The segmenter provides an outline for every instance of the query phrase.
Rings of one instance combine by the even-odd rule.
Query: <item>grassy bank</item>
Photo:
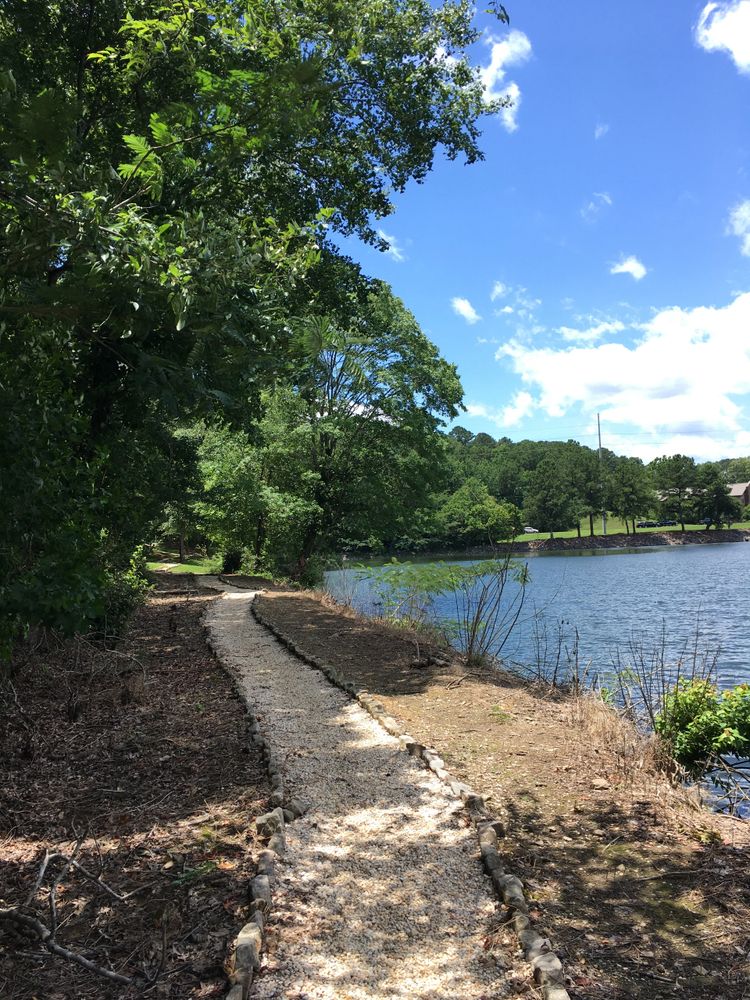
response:
[[[622,519],[612,516],[607,518],[607,535],[627,534],[625,523]],[[675,526],[644,528],[636,528],[636,534],[671,533],[681,534],[681,528],[679,524]],[[548,532],[539,532],[537,533],[525,533],[517,536],[516,541],[531,541],[550,537]],[[578,531],[574,528],[567,530],[554,532],[554,538],[578,538]],[[588,518],[584,518],[580,523],[581,537],[590,537],[590,528]],[[603,534],[601,516],[594,520],[594,537],[601,537]],[[686,532],[705,532],[705,525],[685,524]],[[731,524],[731,529],[750,530],[750,521],[744,521]],[[713,532],[714,528],[710,528],[709,534]]]
[[[147,569],[152,572],[168,572],[174,574],[186,573],[203,574],[215,574],[220,572],[222,567],[222,558],[218,555],[209,556],[196,553],[188,554],[184,562],[180,562],[179,553],[175,550],[160,550],[151,554],[152,558],[147,563]]]

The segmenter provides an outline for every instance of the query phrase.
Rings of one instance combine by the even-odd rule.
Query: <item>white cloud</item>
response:
[[[750,200],[745,200],[734,206],[730,213],[728,225],[728,231],[741,239],[741,253],[746,256],[750,256]]]
[[[452,70],[458,65],[458,59],[448,53],[447,49],[441,45],[436,48],[433,60],[431,61],[437,64],[444,64]]]
[[[592,325],[585,329],[578,329],[565,326],[560,327],[558,331],[566,341],[575,342],[585,342],[592,343],[598,340],[606,334],[617,333],[623,331],[625,327],[623,323],[619,321],[612,321],[610,322],[600,322]]]
[[[605,136],[609,130],[610,126],[605,123],[597,123],[595,127],[594,134],[595,140],[598,140]]]
[[[508,428],[517,425],[526,417],[532,413],[536,405],[532,395],[526,391],[522,390],[515,393],[509,404],[499,410],[488,407],[483,404],[467,403],[466,408],[467,417],[484,419],[502,428]]]
[[[532,46],[527,36],[522,31],[512,30],[502,39],[492,36],[487,40],[491,50],[489,64],[479,68],[479,78],[484,90],[484,97],[487,102],[498,100],[506,103],[500,112],[501,119],[507,131],[512,132],[518,128],[516,120],[521,100],[520,87],[513,81],[505,83],[508,67],[520,65],[528,60],[532,53]]]
[[[750,0],[734,0],[734,2],[710,2],[703,8],[695,30],[696,43],[707,51],[727,51],[741,73],[750,73]]]
[[[395,261],[400,263],[407,259],[402,247],[399,246],[396,237],[388,234],[381,229],[378,229],[378,236],[388,244],[388,249],[384,252]]]
[[[454,297],[450,302],[455,313],[465,319],[469,324],[473,324],[481,320],[481,316],[476,311],[468,299],[459,297]]]
[[[743,293],[725,307],[671,308],[661,311],[641,328],[641,336],[632,343],[609,343],[559,347],[531,348],[515,339],[498,347],[496,358],[510,363],[528,391],[537,393],[537,407],[556,418],[575,408],[589,414],[599,412],[609,429],[607,444],[617,450],[647,458],[679,451],[705,459],[749,453],[748,413],[743,413],[742,403],[750,405],[750,379],[750,340],[745,333],[750,326],[750,292]],[[620,448],[615,447],[618,432],[621,436]]]
[[[515,311],[513,307],[509,305],[504,305],[497,313],[504,315],[509,315],[514,313]]]
[[[507,296],[510,290],[508,286],[502,282],[496,281],[493,286],[490,296],[491,301],[495,301],[498,298],[503,298]]]
[[[614,275],[619,274],[630,274],[636,281],[640,281],[647,273],[647,269],[637,257],[631,256],[624,258],[618,263],[613,264],[610,269],[610,274]]]
[[[501,416],[502,422],[502,426],[509,427],[517,425],[534,410],[534,401],[532,395],[525,391],[519,391],[514,395],[510,404],[503,408]]]
[[[581,209],[580,214],[588,222],[594,221],[603,209],[612,206],[613,202],[611,195],[607,192],[594,192],[591,198]]]

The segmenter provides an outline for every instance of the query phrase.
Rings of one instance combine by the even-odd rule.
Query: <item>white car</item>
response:
[[[524,533],[539,533],[539,529],[538,529],[534,527],[526,526],[523,530]]]

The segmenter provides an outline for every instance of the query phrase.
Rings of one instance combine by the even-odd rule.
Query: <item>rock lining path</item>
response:
[[[397,743],[364,710],[314,670],[286,651],[251,615],[252,593],[202,578],[224,594],[208,609],[207,624],[216,653],[233,673],[271,745],[284,762],[286,794],[306,798],[312,808],[287,828],[287,851],[274,888],[274,916],[278,934],[272,951],[253,987],[253,996],[267,1000],[491,1000],[515,993],[519,978],[503,970],[512,957],[486,947],[488,935],[497,930],[497,910],[489,880],[482,874],[475,836],[459,805],[437,778],[401,751]]]

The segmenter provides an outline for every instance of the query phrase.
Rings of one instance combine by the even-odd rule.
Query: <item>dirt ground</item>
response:
[[[246,737],[245,712],[229,680],[205,643],[201,615],[213,595],[195,590],[191,578],[167,579],[168,593],[154,595],[136,615],[126,636],[113,653],[79,641],[19,654],[12,667],[12,683],[0,697],[0,909],[29,901],[28,911],[50,927],[55,906],[58,943],[106,969],[138,980],[133,988],[114,983],[44,950],[35,936],[0,922],[0,996],[11,1000],[90,998],[101,1000],[130,997],[203,998],[224,996],[228,985],[223,967],[229,944],[246,917],[246,883],[255,872],[254,816],[265,810],[269,793],[262,764]],[[39,886],[35,886],[45,850],[76,859],[88,875],[59,858],[51,860]]]
[[[532,903],[532,917],[552,941],[566,968],[570,995],[577,1000],[684,997],[709,1000],[750,998],[750,823],[710,814],[691,794],[670,787],[635,734],[588,700],[556,695],[499,672],[469,672],[458,662],[416,667],[414,646],[402,631],[359,617],[310,593],[269,592],[258,598],[262,613],[307,652],[332,664],[352,681],[376,694],[412,735],[439,750],[452,772],[479,790],[508,825],[503,849],[508,869],[522,878]]]

